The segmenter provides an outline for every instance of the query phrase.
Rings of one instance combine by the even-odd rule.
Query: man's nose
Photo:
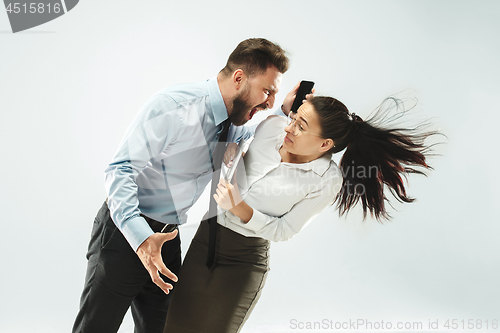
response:
[[[268,109],[272,109],[274,105],[275,100],[275,96],[274,94],[269,96],[266,102],[266,104],[268,108]]]

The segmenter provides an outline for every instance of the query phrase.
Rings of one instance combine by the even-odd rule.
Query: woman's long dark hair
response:
[[[329,152],[336,153],[346,149],[339,164],[343,177],[342,189],[337,196],[336,200],[340,215],[345,214],[361,200],[364,219],[368,211],[379,221],[390,218],[385,205],[388,200],[384,193],[384,184],[399,202],[414,202],[414,198],[407,196],[403,180],[407,174],[414,173],[425,175],[424,170],[432,168],[425,162],[431,147],[424,144],[425,139],[434,134],[439,134],[435,131],[423,131],[427,124],[422,124],[413,128],[386,128],[393,120],[398,119],[406,112],[402,101],[392,97],[385,100],[372,117],[365,121],[355,114],[349,112],[347,108],[342,102],[330,97],[315,97],[308,100],[313,106],[319,116],[323,137],[333,139],[335,146]],[[388,113],[395,113],[389,118]]]

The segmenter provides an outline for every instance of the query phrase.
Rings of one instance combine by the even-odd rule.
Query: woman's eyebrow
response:
[[[301,116],[299,117],[304,123],[305,121],[305,123],[308,127],[308,124],[306,120],[302,117]]]

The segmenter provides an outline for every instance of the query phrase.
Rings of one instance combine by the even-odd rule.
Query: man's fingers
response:
[[[148,272],[150,276],[152,281],[161,289],[166,293],[168,294],[169,292],[173,287],[170,283],[166,283],[160,276],[158,271],[159,271],[158,263],[153,259],[154,260],[149,261],[147,265],[145,267]],[[163,265],[164,266],[163,262],[160,259],[160,261]]]
[[[167,289],[172,289],[172,285],[164,282],[158,274],[158,271],[168,278],[175,282],[178,280],[177,276],[168,269],[165,265],[163,261],[161,257],[156,257],[151,260],[154,266],[155,274],[152,274],[152,278],[154,283],[158,285],[159,287],[165,291]],[[173,232],[158,234],[161,238],[161,242],[162,244],[175,238],[178,234],[178,230],[176,228]]]
[[[157,270],[153,273],[153,271],[150,275],[153,282],[161,289],[167,294],[169,294],[170,290],[174,288],[173,287],[170,283],[167,283],[162,279]]]
[[[177,276],[168,269],[160,257],[160,260],[155,260],[154,262],[157,268],[157,270],[170,279],[176,283],[178,279]],[[174,239],[178,234],[178,230],[176,228],[174,231],[167,233],[162,234],[164,242]]]
[[[159,272],[171,280],[175,282],[178,280],[177,276],[166,267],[162,259],[161,252],[162,245],[166,242],[171,240],[178,235],[178,230],[174,230],[173,232],[165,233],[155,233],[148,237],[139,247],[137,251],[137,255],[150,275],[152,281],[167,294],[173,288],[171,284],[164,281],[159,274]]]
[[[159,272],[171,280],[175,282],[179,281],[178,280],[178,277],[167,268],[162,261],[162,264],[158,269]],[[170,289],[172,289],[172,285],[168,283],[163,282],[165,286],[170,286]],[[159,278],[163,281],[161,278],[161,277]]]
[[[161,235],[163,239],[163,243],[170,240],[174,239],[177,235],[178,234],[178,230],[176,228],[174,231],[166,233],[162,233]]]
[[[156,258],[152,258],[151,263],[153,267],[151,267],[154,272],[149,271],[154,282],[163,289],[167,287],[167,285],[170,285],[170,289],[171,289],[171,285],[164,282],[158,275],[158,271],[176,283],[178,279],[176,275],[169,270],[165,265],[161,257],[154,257]],[[173,234],[175,232],[171,232],[164,235]],[[161,279],[159,281],[157,277]]]

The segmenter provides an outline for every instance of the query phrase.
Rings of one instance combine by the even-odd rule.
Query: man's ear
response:
[[[237,90],[241,89],[244,85],[245,81],[247,80],[247,76],[246,75],[242,69],[238,69],[233,72],[232,79],[234,87]]]

